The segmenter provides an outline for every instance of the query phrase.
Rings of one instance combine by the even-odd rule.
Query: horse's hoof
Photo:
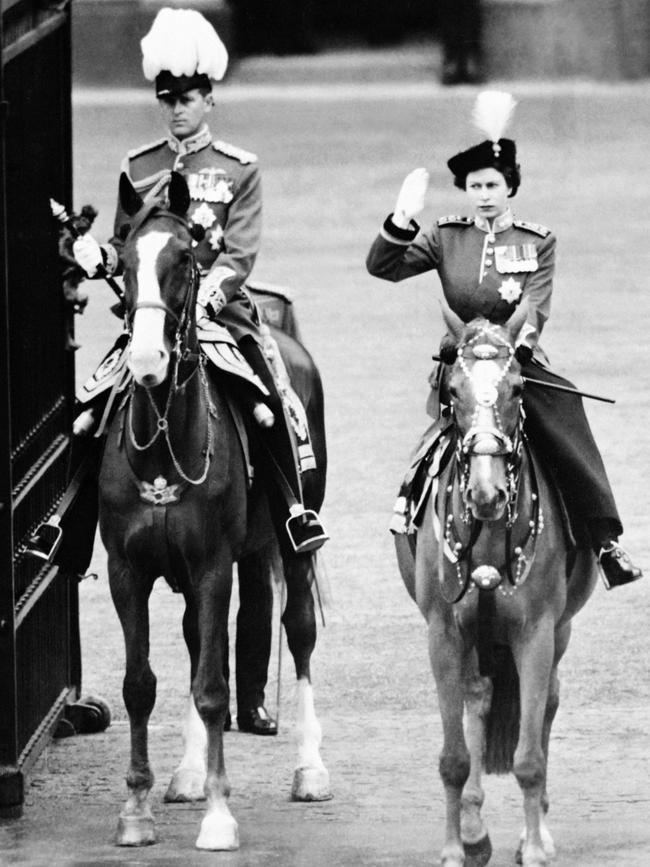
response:
[[[123,814],[119,816],[118,823],[116,842],[118,846],[144,846],[156,843],[154,821],[151,815],[134,816]]]
[[[464,867],[466,862],[463,850],[458,850],[456,845],[444,848],[441,854],[441,867]]]
[[[164,797],[164,802],[179,803],[201,801],[206,799],[204,788],[205,778],[205,773],[193,770],[184,769],[175,771]]]
[[[202,820],[200,832],[195,845],[197,849],[213,851],[231,851],[239,849],[239,838],[237,822],[232,815],[221,812],[217,814],[209,813]]]
[[[465,855],[465,867],[484,867],[490,860],[492,853],[492,847],[489,835],[485,834],[481,839],[474,843],[463,843]]]
[[[324,768],[297,768],[294,775],[291,793],[291,799],[294,801],[302,801],[304,802],[329,800],[333,797],[330,788],[329,772]]]

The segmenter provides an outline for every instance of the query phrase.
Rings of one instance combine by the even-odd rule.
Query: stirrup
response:
[[[61,517],[55,514],[45,522],[41,523],[29,540],[26,550],[26,554],[45,561],[51,561],[59,548],[62,538],[62,530],[60,526]]]
[[[330,538],[324,529],[317,514],[314,510],[304,508],[301,504],[297,503],[290,507],[290,516],[285,523],[287,534],[295,552],[300,554],[318,550]]]

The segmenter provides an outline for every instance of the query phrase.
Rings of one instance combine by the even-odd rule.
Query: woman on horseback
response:
[[[486,91],[478,96],[474,116],[476,124],[489,138],[451,158],[447,163],[457,187],[465,191],[472,211],[470,217],[442,217],[432,228],[421,230],[415,219],[423,209],[429,178],[425,168],[417,168],[405,178],[393,212],[387,217],[367,256],[367,268],[371,275],[395,282],[431,270],[437,270],[448,306],[466,323],[478,316],[503,324],[521,302],[527,305],[527,317],[518,339],[516,353],[524,375],[543,383],[574,389],[571,383],[551,372],[538,340],[550,311],[556,239],[545,226],[515,219],[507,202],[519,189],[521,178],[514,140],[501,137],[516,105],[509,94]],[[622,526],[600,453],[594,440],[579,395],[527,382],[524,394],[525,430],[548,464],[569,511],[574,531],[581,529],[596,552],[607,589],[639,579],[643,575],[618,542]],[[446,366],[456,361],[456,347],[447,335],[443,338],[439,355]]]

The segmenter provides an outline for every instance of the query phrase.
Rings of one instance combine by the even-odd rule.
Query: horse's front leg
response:
[[[545,823],[543,798],[546,782],[546,758],[544,746],[545,728],[549,731],[556,704],[552,699],[549,703],[549,693],[552,681],[555,651],[554,626],[551,618],[547,616],[517,638],[513,644],[513,653],[519,674],[521,707],[520,734],[514,757],[513,770],[523,794],[525,821],[525,839],[521,848],[521,863],[526,867],[542,867],[548,863],[548,856],[552,847],[552,840]]]
[[[152,584],[139,585],[125,563],[112,556],[109,560],[109,579],[113,601],[123,629],[126,655],[126,669],[123,685],[123,697],[130,721],[131,757],[126,779],[129,795],[119,817],[116,843],[122,846],[140,846],[155,843],[154,821],[148,798],[154,779],[148,756],[148,721],[155,703],[156,691],[156,678],[149,664],[149,622],[148,601]]]
[[[445,789],[446,801],[446,826],[445,843],[441,853],[441,867],[462,867],[465,862],[465,852],[461,837],[461,795],[470,773],[470,756],[465,740],[463,726],[463,671],[464,643],[456,625],[450,620],[444,622],[434,611],[429,618],[429,654],[438,694],[438,699],[443,728],[443,746],[439,761],[439,771]]]
[[[222,550],[215,570],[204,577],[197,589],[199,628],[199,656],[197,670],[191,687],[198,714],[207,732],[207,770],[205,785],[207,808],[196,843],[197,849],[212,850],[234,850],[239,848],[238,826],[229,809],[227,801],[230,794],[230,787],[225,768],[223,745],[223,729],[229,705],[229,688],[224,676],[223,655],[227,650],[225,645],[232,580],[232,556],[229,550]]]
[[[310,672],[310,659],[316,643],[316,623],[312,590],[310,584],[311,570],[316,567],[312,556],[288,554],[283,558],[287,589],[287,604],[282,616],[289,648],[294,660],[298,685],[297,725],[298,761],[294,774],[291,796],[295,801],[322,801],[332,798],[329,774],[321,758],[320,749],[322,738],[322,729],[315,711]]]
[[[464,677],[466,716],[466,737],[470,755],[470,774],[463,790],[461,801],[461,835],[466,856],[470,856],[473,865],[487,864],[491,855],[492,847],[487,828],[481,815],[484,798],[481,778],[485,748],[485,724],[490,708],[492,696],[492,684],[490,679],[479,675],[476,663],[476,658],[473,653],[468,659],[468,664]]]
[[[168,802],[191,802],[205,799],[205,791],[207,748],[207,734],[205,726],[198,713],[193,695],[190,690],[183,727],[183,743],[184,751],[181,760],[172,777],[164,798]],[[191,662],[191,682],[193,681],[198,667],[200,648],[198,628],[198,619],[195,601],[188,597],[186,601],[186,608],[183,620],[183,631]]]

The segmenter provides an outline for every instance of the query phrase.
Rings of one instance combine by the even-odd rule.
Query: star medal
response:
[[[520,297],[522,293],[522,290],[519,282],[511,277],[506,280],[504,280],[498,290],[501,297],[506,302],[511,303],[516,302]]]
[[[223,237],[223,229],[221,225],[217,225],[214,229],[209,235],[208,239],[211,247],[214,250],[220,250],[222,245]]]
[[[193,212],[192,217],[193,222],[203,227],[204,229],[208,229],[214,222],[217,216],[205,201]]]

